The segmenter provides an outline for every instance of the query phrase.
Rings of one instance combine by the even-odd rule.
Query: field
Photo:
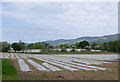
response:
[[[53,54],[44,55],[46,54],[31,54],[13,53],[4,53],[0,54],[0,59],[2,59],[2,68],[4,68],[2,71],[3,76],[2,79],[5,80],[12,80],[10,79],[17,80],[118,80],[118,55],[116,54],[78,54]]]

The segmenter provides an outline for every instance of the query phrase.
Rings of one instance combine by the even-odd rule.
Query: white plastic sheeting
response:
[[[68,57],[73,58],[71,57],[78,58],[88,59],[101,60],[109,60],[114,61],[114,59],[118,59],[118,57],[119,59],[118,54],[104,54],[106,55],[102,54],[103,55],[97,54],[88,54],[90,55],[86,54],[82,54],[78,55],[79,54],[69,55],[71,54],[67,55],[57,55],[63,57]]]
[[[76,63],[73,64],[80,65],[86,67],[93,68],[101,70],[106,70],[113,71],[111,69],[98,67],[96,66],[90,66],[82,64]]]
[[[47,59],[45,58],[49,59],[49,58],[54,60],[57,59],[61,59],[61,62],[63,60],[74,61],[83,63],[88,64],[98,64],[109,63],[113,63],[111,62],[107,62],[95,60],[83,59],[79,59],[71,57],[70,58],[68,54],[68,57],[64,56],[66,57],[62,57],[60,56],[57,55],[53,56],[44,56],[42,57],[38,56],[38,57],[43,58]]]
[[[18,62],[20,66],[20,68],[23,72],[28,71],[33,71],[31,70],[30,70],[29,66],[21,59],[19,60],[18,61]]]
[[[9,59],[9,56],[4,56],[5,59]]]
[[[0,58],[3,58],[3,56],[1,52],[0,54]]]
[[[92,64],[99,64],[106,63],[110,63],[112,62],[107,62],[95,61],[89,60],[85,59],[87,60],[83,59],[71,59],[71,61],[82,62],[80,63]]]
[[[28,59],[27,56],[28,55],[19,55],[20,57],[24,59]]]
[[[92,68],[102,70],[110,70],[111,72],[111,69],[103,68],[95,66],[91,66],[83,64],[75,63],[71,62],[67,62],[69,63],[81,66]]]
[[[15,59],[16,59],[14,55],[15,54],[11,54],[10,58]]]
[[[51,71],[49,70],[55,71],[64,70],[59,68],[60,67],[71,71],[78,70],[82,70],[80,69],[85,70],[107,70],[111,71],[111,69],[99,67],[100,66],[93,66],[88,64],[92,64],[101,65],[104,63],[113,63],[111,62],[106,62],[103,60],[113,61],[117,61],[118,57],[118,55],[116,54],[107,54],[103,55],[105,54],[100,55],[96,54],[88,54],[90,55],[86,54],[82,55],[83,54],[73,54],[75,55],[68,54],[70,55],[63,54],[45,55],[29,54],[13,53],[0,53],[0,58],[13,59],[18,59],[18,61],[20,65],[20,69],[24,71],[30,71],[30,69],[28,65],[24,62],[24,60],[28,60],[26,61],[35,67],[35,68],[41,71]],[[46,62],[46,63],[41,64],[41,65],[35,62],[33,61],[35,60],[30,60],[29,57],[35,58]],[[53,66],[55,65],[58,67]],[[72,62],[75,61],[77,62]],[[82,64],[83,63],[85,64]],[[26,65],[23,65],[24,64]]]
[[[49,61],[48,62],[54,65],[56,65],[65,69],[72,71],[79,70],[68,66],[67,66],[56,63]]]
[[[21,59],[18,55],[15,55],[15,56],[18,60]]]
[[[43,60],[45,59],[35,58],[39,60],[45,61],[52,64],[60,67],[68,70],[72,71],[79,70],[65,65],[59,64],[51,61]]]
[[[49,71],[49,70],[35,62],[29,59],[30,60],[26,60],[37,69],[40,71]]]
[[[84,69],[89,70],[94,70],[89,68],[92,68],[102,70],[107,70],[111,71],[111,69],[103,68],[95,66],[91,66],[83,64],[75,63],[67,60],[63,60],[61,61],[61,60],[56,58],[56,60],[58,60],[62,62],[59,62],[59,63],[68,65],[71,66],[69,65],[73,66],[74,65],[70,65],[72,64],[82,66],[86,67],[88,68],[83,68],[81,67],[81,69],[83,69],[86,70]],[[55,61],[53,62],[57,62],[59,61]],[[64,62],[66,63],[61,63]],[[67,63],[68,63],[70,64],[66,64]],[[51,58],[50,60],[52,60]],[[76,66],[74,66],[74,67],[75,67]],[[78,69],[78,66],[77,67]],[[79,68],[80,70],[80,67]]]
[[[60,69],[47,63],[43,63],[41,64],[53,71],[62,71],[62,69]]]
[[[65,65],[71,66],[79,69],[86,70],[92,70],[96,71],[96,69],[93,69],[82,67],[70,64],[57,61],[55,61],[55,62]]]

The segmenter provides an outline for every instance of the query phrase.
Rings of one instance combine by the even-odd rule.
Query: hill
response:
[[[101,43],[115,40],[118,40],[118,35],[120,35],[120,34],[116,34],[112,35],[108,35],[95,37],[91,37],[89,36],[85,37],[81,37],[74,39],[60,39],[52,41],[45,41],[43,42],[50,43],[52,45],[66,44],[73,44],[77,42],[84,41],[82,40],[86,40],[90,43],[94,43],[92,42],[97,43]]]

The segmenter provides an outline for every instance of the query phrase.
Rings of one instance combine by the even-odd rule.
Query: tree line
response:
[[[97,50],[95,49],[106,51],[116,52],[120,53],[120,40],[118,40],[102,43],[97,44],[95,43],[91,43],[91,44],[87,41],[83,40],[85,41],[78,42],[74,44],[62,44],[54,46],[48,43],[42,42],[38,42],[27,44],[21,41],[17,42],[11,44],[7,42],[0,42],[1,46],[0,47],[1,52],[7,52],[12,49],[16,52],[16,51],[20,51],[24,52],[24,50],[35,49],[41,49],[42,52],[52,52],[54,48],[55,49],[61,49],[61,52],[66,52],[66,48],[70,48],[72,49],[71,52],[75,52],[75,49],[84,49],[88,50],[88,51],[92,49]]]

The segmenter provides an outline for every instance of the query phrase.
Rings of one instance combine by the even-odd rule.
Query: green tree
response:
[[[15,52],[18,51],[22,50],[22,53],[25,48],[25,43],[24,43],[20,41],[18,42],[20,43],[13,43],[11,47],[13,48]]]
[[[96,49],[97,44],[96,43],[92,43],[91,45],[91,49]]]
[[[79,42],[77,45],[78,48],[80,48],[84,49],[85,47],[90,45],[89,42],[88,42],[84,40],[84,41]]]
[[[25,47],[25,43],[20,40],[19,43],[20,46],[23,53],[23,49],[24,50],[26,46]]]
[[[120,40],[116,41],[118,40],[114,41],[112,41],[108,42],[107,49],[109,51],[116,52],[120,53]]]
[[[31,44],[27,45],[28,49],[34,49],[34,48],[33,44],[34,45],[32,42]]]
[[[30,49],[39,49],[43,52],[47,52],[51,49],[49,48],[53,48],[54,47],[49,44],[50,43],[41,42],[35,42],[37,43],[32,43],[26,46]]]
[[[74,44],[73,45],[74,48],[79,48],[79,43],[76,43]]]
[[[68,48],[71,47],[67,44],[61,44],[58,46],[62,49],[64,48]]]
[[[0,50],[3,52],[8,52],[9,49],[10,51],[10,44],[6,42],[0,42]]]
[[[15,52],[18,51],[22,50],[21,49],[20,44],[18,43],[13,43],[11,47],[13,48]]]

